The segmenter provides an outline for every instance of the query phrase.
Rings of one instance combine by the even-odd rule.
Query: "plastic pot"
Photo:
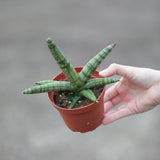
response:
[[[63,108],[56,105],[54,101],[54,92],[48,92],[48,95],[49,99],[54,107],[58,110],[63,119],[65,123],[72,131],[76,132],[80,132],[82,133],[94,130],[95,129],[100,125],[102,124],[102,121],[104,117],[104,104],[103,99],[105,91],[105,86],[100,96],[98,98],[98,103],[96,102],[90,104],[86,106],[77,108],[69,109]],[[57,80],[65,79],[65,77],[63,73],[61,73],[57,75],[53,80]],[[96,78],[100,78],[99,73],[98,71],[95,71],[92,76],[92,77]],[[82,69],[84,67],[75,67],[76,72],[79,73]]]

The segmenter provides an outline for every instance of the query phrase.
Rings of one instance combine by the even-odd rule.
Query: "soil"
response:
[[[54,94],[54,96],[55,104],[63,108],[69,108],[69,107],[71,103],[71,101],[66,100],[65,96],[69,94],[72,92],[65,91],[57,92],[57,90]],[[84,97],[82,97],[76,104],[74,108],[82,107],[91,104],[89,103],[94,103],[88,99]],[[91,89],[94,93],[97,99],[99,97],[103,90],[103,87],[105,86],[100,86],[102,87],[96,87]]]

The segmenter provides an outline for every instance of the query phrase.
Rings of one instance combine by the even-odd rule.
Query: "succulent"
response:
[[[101,51],[86,64],[78,75],[74,68],[62,52],[52,40],[53,39],[49,38],[46,41],[51,52],[54,58],[61,69],[67,80],[68,81],[63,81],[45,80],[37,82],[36,81],[37,86],[27,89],[22,92],[25,94],[32,94],[45,92],[58,91],[72,91],[74,94],[72,101],[69,108],[73,108],[78,100],[82,97],[85,97],[94,102],[98,101],[97,100],[94,94],[91,89],[92,88],[105,85],[119,81],[117,79],[109,78],[96,78],[90,79],[92,75],[102,61],[112,50],[115,46],[115,44],[111,44],[109,45]]]

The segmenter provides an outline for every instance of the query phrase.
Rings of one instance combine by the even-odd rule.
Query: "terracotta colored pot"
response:
[[[56,105],[54,101],[54,92],[49,92],[48,95],[49,98],[54,107],[58,110],[67,126],[73,131],[78,132],[82,132],[82,133],[94,130],[95,129],[100,125],[101,125],[104,115],[104,106],[103,99],[105,91],[105,86],[100,96],[98,98],[98,103],[96,102],[90,104],[86,106],[77,108],[69,109],[63,108]],[[53,80],[56,80],[65,79],[65,77],[63,73],[61,73],[57,75]],[[100,78],[99,73],[98,71],[95,71],[92,76],[92,77],[96,78]],[[77,72],[78,74],[82,69],[82,67],[76,67],[75,69]]]

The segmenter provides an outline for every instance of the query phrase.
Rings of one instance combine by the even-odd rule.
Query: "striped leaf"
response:
[[[73,84],[72,85],[76,87],[78,84],[78,75],[74,68],[73,67],[67,59],[63,54],[61,51],[52,40],[51,38],[48,38],[47,41],[48,46],[51,52],[57,63],[61,69],[68,81],[69,81]]]
[[[85,85],[81,88],[83,89],[87,89],[95,87],[102,86],[109,84],[114,83],[120,80],[116,79],[110,78],[94,78],[96,79],[91,79],[87,81]]]
[[[79,74],[79,86],[83,86],[86,82],[91,76],[93,73],[97,68],[102,61],[112,50],[115,46],[117,44],[112,44],[108,46],[101,51],[87,63]]]
[[[52,83],[48,83],[46,84],[40,85],[27,89],[23,91],[23,94],[30,94],[41,93],[45,92],[58,91],[71,91],[75,90],[75,87],[72,86],[70,82],[64,81],[53,81]]]
[[[80,98],[83,96],[80,95],[75,95],[73,99],[71,105],[70,103],[69,109],[72,109]]]
[[[93,90],[87,89],[83,89],[85,90],[81,90],[79,94],[82,96],[83,96],[94,102],[98,101],[97,100],[93,92],[91,91]]]
[[[52,80],[44,80],[42,81],[37,82],[34,84],[41,85],[49,83],[52,83],[54,81]]]

